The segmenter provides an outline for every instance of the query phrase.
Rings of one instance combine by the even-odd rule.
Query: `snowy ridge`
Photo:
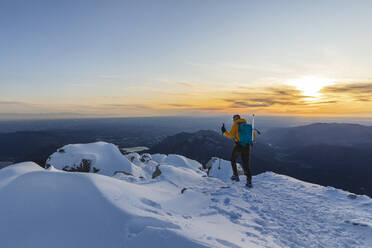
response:
[[[65,146],[63,152],[55,153],[48,161],[52,166],[46,170],[31,162],[16,164],[0,170],[0,247],[138,247],[294,247],[372,247],[372,199],[365,196],[357,196],[341,190],[307,183],[285,176],[269,172],[253,177],[254,188],[248,189],[243,186],[245,177],[241,176],[242,182],[232,184],[228,181],[231,171],[229,162],[217,158],[210,161],[209,177],[199,169],[201,165],[197,162],[178,155],[145,154],[141,155],[133,153],[126,156],[113,152],[117,147],[101,142],[92,144]],[[66,172],[56,168],[67,165],[79,164],[79,159],[94,159],[94,165],[101,170],[96,173]],[[115,171],[136,172],[131,175],[127,173],[111,173]],[[154,177],[157,168],[162,172]]]

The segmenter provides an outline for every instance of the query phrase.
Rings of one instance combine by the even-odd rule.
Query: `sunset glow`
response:
[[[103,3],[67,0],[60,3],[34,4],[30,1],[20,4],[14,0],[0,6],[0,15],[5,22],[1,31],[0,54],[0,119],[23,118],[117,117],[138,116],[191,115],[216,115],[246,112],[269,115],[339,115],[372,116],[372,32],[370,27],[372,0],[357,4],[351,1],[310,1],[239,1],[232,3],[228,1],[149,1],[145,4],[138,4],[133,1],[110,1]]]
[[[334,79],[321,78],[308,76],[307,77],[303,77],[293,80],[289,81],[288,84],[295,87],[303,93],[303,95],[307,96],[309,98],[305,98],[310,101],[314,101],[320,98],[321,94],[319,91],[325,87],[334,84]]]

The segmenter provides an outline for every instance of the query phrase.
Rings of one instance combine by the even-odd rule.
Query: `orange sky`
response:
[[[145,4],[140,4],[135,1],[108,1],[104,3],[93,2],[88,5],[83,1],[67,3],[34,4],[10,1],[0,9],[0,14],[4,24],[1,30],[0,53],[0,119],[29,117],[42,118],[155,116],[174,115],[214,115],[240,113],[255,113],[263,115],[309,116],[349,116],[372,117],[372,17],[371,13],[372,1],[243,1],[149,1]]]

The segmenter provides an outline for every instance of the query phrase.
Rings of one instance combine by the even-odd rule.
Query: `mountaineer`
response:
[[[244,173],[247,178],[246,187],[252,187],[252,177],[250,167],[250,160],[251,146],[253,142],[253,138],[254,134],[252,125],[247,124],[246,120],[241,118],[240,115],[234,115],[233,118],[234,123],[229,133],[227,131],[224,124],[222,125],[221,130],[222,132],[227,138],[234,139],[235,145],[232,151],[231,159],[231,163],[233,174],[230,180],[236,181],[240,181],[237,168],[236,159],[241,156],[243,164]]]

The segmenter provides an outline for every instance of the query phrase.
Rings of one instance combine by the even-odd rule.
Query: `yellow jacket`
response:
[[[238,124],[241,123],[247,123],[245,119],[239,119],[235,121],[230,131],[231,132],[225,132],[224,134],[226,137],[231,139],[234,138],[234,141],[238,143],[240,141],[238,129],[239,129]]]

